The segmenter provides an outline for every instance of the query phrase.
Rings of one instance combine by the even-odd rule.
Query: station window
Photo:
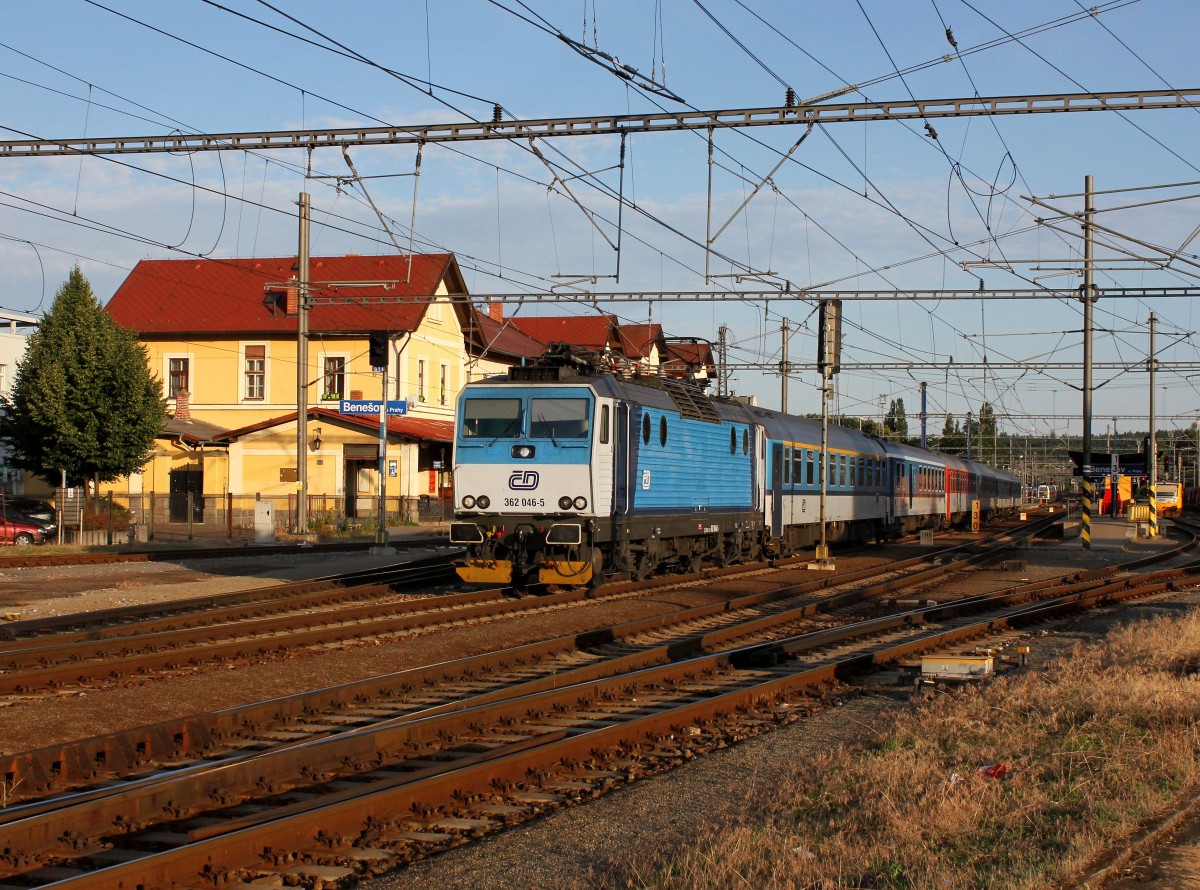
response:
[[[168,375],[168,398],[174,398],[180,391],[189,392],[189,358],[170,358],[168,364],[169,368]]]
[[[245,400],[263,400],[265,395],[265,345],[246,345],[244,354],[245,368]]]

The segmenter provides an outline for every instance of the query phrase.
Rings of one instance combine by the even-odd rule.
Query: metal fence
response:
[[[262,536],[261,517],[269,513],[270,534],[292,533],[297,527],[298,495],[270,496],[252,494],[201,495],[193,493],[146,493],[121,495],[106,496],[98,511],[93,508],[67,518],[63,524],[64,542],[86,544],[120,544],[136,541],[191,539],[201,537],[251,540]],[[379,497],[369,495],[348,500],[342,495],[309,494],[306,499],[308,532],[319,536],[340,537],[375,533],[379,526]],[[385,504],[388,527],[449,520],[454,512],[452,498],[414,497],[388,496]]]

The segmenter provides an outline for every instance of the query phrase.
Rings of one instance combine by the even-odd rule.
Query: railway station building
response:
[[[136,331],[152,371],[162,382],[168,417],[152,457],[141,472],[106,486],[146,530],[185,523],[226,526],[232,536],[252,523],[257,500],[272,499],[278,528],[288,527],[298,508],[298,461],[304,459],[309,529],[372,523],[382,489],[390,522],[448,518],[452,512],[451,459],[455,402],[464,385],[540,356],[550,343],[562,342],[607,358],[615,369],[636,373],[711,377],[712,350],[664,337],[660,325],[622,325],[613,315],[505,316],[503,304],[473,305],[453,254],[311,257],[310,262],[306,386],[306,444],[298,456],[298,370],[300,314],[297,258],[141,260],[105,307],[116,323]],[[385,397],[389,403],[403,402],[405,414],[388,412],[384,432],[384,479],[379,475],[380,425],[377,405]],[[386,373],[374,369],[371,338],[386,351]]]

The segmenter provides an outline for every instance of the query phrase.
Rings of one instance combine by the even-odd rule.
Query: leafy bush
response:
[[[107,530],[109,526],[109,502],[106,498],[98,503],[89,498],[84,509],[83,524],[84,530],[89,531]],[[131,511],[125,506],[113,501],[112,508],[113,531],[127,531],[131,522]]]

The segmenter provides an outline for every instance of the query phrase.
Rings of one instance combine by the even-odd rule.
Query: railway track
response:
[[[211,559],[293,554],[299,553],[314,554],[365,551],[376,545],[371,541],[346,541],[337,543],[239,546],[233,547],[197,547],[151,550],[106,551],[102,552],[59,552],[49,553],[29,552],[29,548],[16,552],[5,553],[0,559],[0,566],[11,568],[99,565],[144,562],[184,562]],[[433,547],[451,547],[445,534],[393,538],[388,545],[398,550],[421,549]]]
[[[763,640],[797,626],[814,626],[820,614],[822,623],[849,621],[860,604],[903,588],[923,585],[972,563],[992,559],[1009,545],[1008,534],[999,534],[989,548],[970,555],[949,550],[884,566],[796,583],[757,581],[758,592],[738,593],[745,583],[721,587],[718,601],[618,625],[265,702],[151,726],[15,757],[5,764],[7,780],[23,789],[12,800],[95,781],[108,781],[145,766],[147,759],[166,756],[176,765],[187,759],[216,759],[220,747],[261,750],[281,738],[294,741],[376,721],[384,711],[390,718],[452,706],[469,699],[479,702],[513,695],[512,689],[535,690],[585,663],[594,666],[596,676],[612,672],[627,654],[648,664],[757,634]],[[330,722],[324,725],[313,715],[332,714]]]
[[[474,697],[429,702],[343,718],[374,716],[376,722],[334,734],[321,717],[300,707],[297,714],[319,726],[301,727],[270,751],[251,753],[260,741],[225,762],[153,763],[150,774],[118,784],[9,806],[0,829],[3,875],[33,887],[64,878],[63,886],[209,886],[257,875],[352,875],[420,856],[570,800],[580,800],[803,712],[804,695],[879,664],[982,635],[999,633],[1067,611],[1196,580],[1197,564],[1134,579],[1130,564],[1119,579],[1109,570],[867,618],[836,627],[796,632],[787,623],[809,620],[816,604],[790,603],[776,615],[702,632],[686,623],[712,619],[696,614],[670,627],[611,629],[585,657],[576,640],[576,666],[556,665],[551,676],[533,676],[531,653],[511,653],[509,686],[499,689],[491,676],[476,673]],[[846,590],[826,597],[825,610],[844,608],[851,594]],[[610,648],[603,670],[595,649]],[[644,635],[668,636],[651,646]]]
[[[511,591],[497,590],[398,600],[393,593],[403,587],[421,588],[453,580],[448,557],[435,556],[387,569],[376,569],[251,591],[14,623],[4,626],[0,649],[0,695],[25,697],[143,679],[153,674],[191,669],[209,663],[257,659],[304,647],[327,646],[428,630],[460,622],[497,620],[657,589],[679,582],[678,577],[612,585],[593,592],[572,589],[531,598],[513,598]],[[953,550],[911,560],[894,568],[899,572],[911,572],[926,559],[949,559]],[[754,565],[697,573],[743,576],[764,568]],[[817,580],[807,587],[818,590],[826,582]],[[786,560],[781,564],[794,564],[803,560]],[[982,542],[962,547],[987,546]]]

